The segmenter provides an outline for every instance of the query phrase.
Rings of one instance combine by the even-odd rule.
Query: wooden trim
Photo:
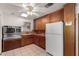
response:
[[[75,47],[76,47],[75,44],[75,39],[76,41],[75,36],[75,4],[69,3],[70,4],[66,4],[64,7],[64,23],[66,23],[70,17],[71,22],[72,20],[72,25],[70,26],[66,26],[65,24],[64,29],[64,55],[67,56],[75,56],[76,53],[75,50],[76,52]]]

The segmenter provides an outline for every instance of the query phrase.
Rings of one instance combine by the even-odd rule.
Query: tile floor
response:
[[[29,45],[19,48],[8,51],[2,53],[1,56],[49,56],[51,55],[47,54],[45,50],[41,48],[34,44],[30,44],[32,45]]]

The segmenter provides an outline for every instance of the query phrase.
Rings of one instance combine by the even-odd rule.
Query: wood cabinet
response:
[[[45,30],[45,27],[46,23],[49,23],[49,16],[50,15],[39,18],[34,21],[34,26],[35,30]]]
[[[25,46],[31,44],[35,44],[40,47],[45,49],[45,37],[44,36],[34,35],[25,35],[23,36],[22,37],[22,43],[21,41],[22,46]]]
[[[45,49],[45,37],[36,35],[22,35],[22,38],[18,39],[9,39],[3,40],[3,49],[2,49],[4,53],[4,51],[8,51],[14,49],[25,46],[31,44],[35,44],[39,46],[40,47]]]
[[[51,23],[61,21],[65,20],[64,19],[64,9],[61,9],[57,11],[44,16],[34,20],[34,30],[45,30],[45,26],[47,23]]]
[[[22,38],[18,39],[9,39],[3,40],[3,50],[2,48],[3,52],[6,51],[18,48],[24,46],[28,45],[33,43],[33,35],[23,35]]]
[[[34,43],[38,46],[44,49],[45,49],[45,37],[43,36],[39,36],[35,35],[34,38]]]
[[[42,21],[39,19],[34,21],[36,21],[34,24],[35,30],[41,30],[42,28],[42,24],[41,26]]]
[[[7,40],[3,40],[3,50],[2,48],[3,52],[6,51],[11,50],[16,48],[21,47],[21,39],[5,39]]]
[[[22,35],[21,45],[23,46],[28,45],[33,43],[33,39],[35,39],[33,37],[35,36],[31,35]]]
[[[40,37],[39,40],[39,45],[40,47],[45,49],[46,48],[45,43],[45,37]]]
[[[39,37],[35,35],[34,36],[34,44],[38,45],[39,47]]]
[[[62,21],[64,20],[64,9],[60,9],[60,10],[50,14],[50,23]]]
[[[66,4],[64,7],[64,24],[65,22],[64,29],[64,55],[67,56],[74,56],[75,54],[75,38],[76,40],[75,35],[75,4],[71,3],[72,4]],[[66,25],[66,23],[69,21],[73,23],[70,25]]]

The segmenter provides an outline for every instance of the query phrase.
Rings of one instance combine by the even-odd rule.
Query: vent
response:
[[[49,3],[45,5],[46,8],[50,7],[54,4],[53,3]]]

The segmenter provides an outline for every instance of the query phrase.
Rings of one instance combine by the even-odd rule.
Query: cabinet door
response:
[[[35,20],[35,24],[34,27],[35,25],[35,30],[45,30],[45,24],[48,23],[49,23],[49,15],[47,16],[45,16]]]
[[[7,40],[3,40],[3,51],[6,51],[11,50],[16,48],[21,47],[21,39],[5,39]]]
[[[22,46],[28,45],[33,43],[33,36],[29,35],[25,35],[23,36],[22,37],[22,43],[21,41]]]
[[[50,23],[62,21],[64,18],[64,10],[62,9],[60,10],[50,14]]]
[[[13,42],[15,41],[11,40],[3,40],[3,52],[6,51],[13,49],[14,43]]]
[[[17,48],[21,47],[21,39],[17,39],[13,41],[15,42],[14,43],[13,48]]]
[[[45,37],[43,37],[41,36],[39,40],[39,46],[44,49],[45,49]]]
[[[41,26],[42,30],[45,30],[46,24],[49,23],[49,15],[47,16],[45,16],[41,18]]]
[[[39,20],[36,20],[35,24],[35,28],[37,29],[34,30],[41,30],[41,22],[42,24],[41,19],[37,19]]]
[[[34,38],[34,43],[39,46],[39,37],[35,35]]]
[[[35,44],[40,47],[45,49],[45,37],[39,36],[35,36],[34,41]]]

